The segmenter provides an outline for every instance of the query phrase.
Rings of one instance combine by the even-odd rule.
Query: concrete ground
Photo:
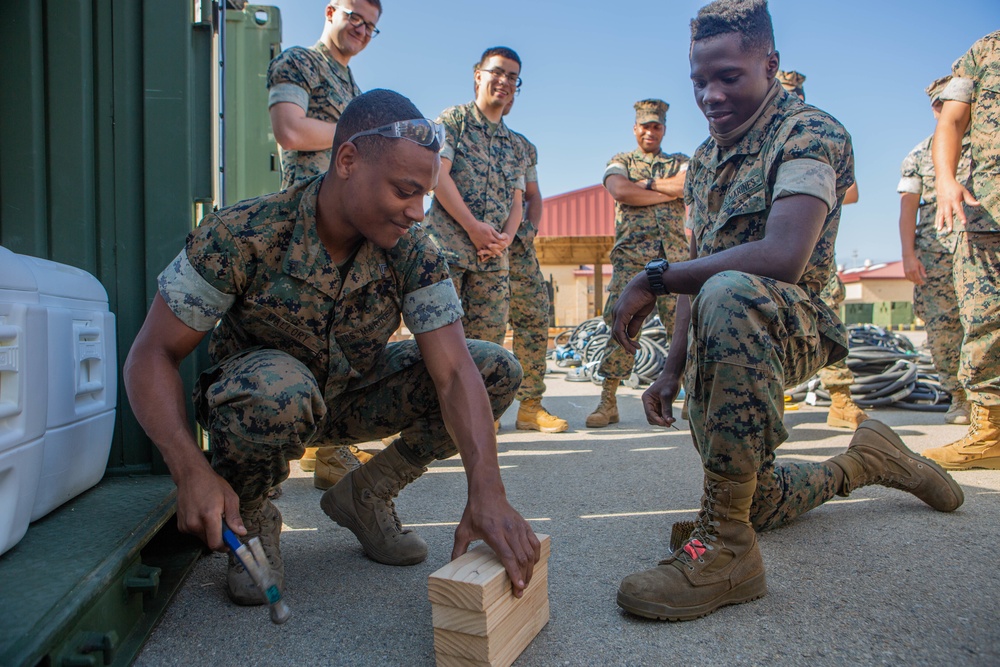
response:
[[[935,512],[906,492],[869,486],[822,506],[788,526],[759,537],[767,569],[769,595],[752,603],[727,607],[703,619],[682,623],[652,622],[625,614],[614,604],[618,583],[624,575],[653,566],[665,555],[671,522],[694,515],[701,493],[701,468],[688,431],[650,428],[641,414],[640,390],[620,390],[621,423],[597,431],[583,428],[584,419],[598,402],[598,386],[564,381],[561,369],[547,377],[546,407],[571,421],[571,431],[558,435],[514,430],[516,405],[503,416],[498,448],[509,499],[538,532],[552,535],[549,581],[551,620],[516,662],[519,667],[563,665],[658,665],[687,662],[733,665],[1000,665],[1000,527],[1000,471],[956,472],[966,496],[965,505],[951,515]],[[466,481],[458,458],[436,463],[396,501],[400,517],[427,540],[431,556],[421,565],[394,569],[366,559],[353,534],[330,521],[319,507],[320,493],[296,464],[277,504],[285,516],[281,544],[286,565],[286,599],[294,615],[285,626],[271,625],[266,609],[234,607],[224,593],[226,556],[212,553],[200,561],[135,663],[139,665],[433,665],[435,658],[426,577],[449,560],[454,528],[465,504]],[[787,461],[821,461],[845,449],[852,434],[825,426],[825,409],[803,405],[784,417],[792,437],[779,451]],[[941,414],[881,408],[870,415],[895,427],[911,448],[918,451],[958,439],[968,427],[944,425]]]

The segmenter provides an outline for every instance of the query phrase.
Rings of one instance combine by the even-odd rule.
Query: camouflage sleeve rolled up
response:
[[[402,297],[402,317],[408,329],[415,334],[425,333],[445,326],[461,319],[464,313],[450,276],[447,264],[437,248],[423,232],[415,228],[391,252],[394,262],[394,269],[400,273]]]
[[[832,211],[838,201],[855,181],[853,149],[850,135],[839,123],[826,121],[829,117],[820,112],[816,117],[808,113],[793,116],[782,128],[783,137],[774,144],[781,147],[772,166],[777,165],[777,176],[774,188],[774,199],[793,194],[806,194],[823,200]]]
[[[630,153],[625,152],[617,154],[610,159],[607,164],[602,179],[602,183],[612,174],[620,175],[629,178],[629,166]]]
[[[305,110],[308,110],[312,81],[307,73],[308,63],[304,62],[300,47],[293,47],[282,52],[270,63],[267,75],[267,85],[269,93],[268,107],[280,102],[293,102]]]
[[[170,265],[161,272],[157,280],[159,293],[173,313],[188,326],[197,331],[210,331],[233,304],[242,284],[246,283],[246,276],[242,268],[241,255],[228,229],[214,216],[209,216],[189,235],[185,247]]]
[[[538,160],[537,147],[522,135],[518,135],[522,139],[526,153],[526,162],[527,166],[524,177],[526,183],[538,181],[537,168]]]
[[[455,150],[461,138],[462,130],[462,107],[458,106],[454,106],[446,109],[437,117],[436,122],[444,127],[446,137],[444,145],[441,146],[440,155],[443,159],[454,161],[455,155]]]
[[[921,195],[923,190],[923,183],[920,172],[920,159],[926,141],[915,146],[904,159],[901,165],[901,178],[897,186],[897,192],[902,193]]]

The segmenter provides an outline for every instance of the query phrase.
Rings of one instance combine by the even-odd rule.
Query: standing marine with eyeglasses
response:
[[[440,247],[447,260],[453,282],[465,312],[463,323],[468,337],[502,344],[507,328],[509,305],[509,266],[507,250],[521,222],[525,166],[522,146],[503,122],[503,111],[520,86],[521,59],[508,47],[493,47],[484,52],[474,73],[476,96],[472,102],[446,109],[437,120],[445,127],[446,141],[441,153],[442,168],[425,224],[430,236]]]
[[[547,284],[541,271],[533,243],[543,213],[543,198],[538,184],[537,165],[537,148],[522,134],[510,131],[522,143],[525,159],[525,179],[524,216],[509,247],[510,322],[513,333],[513,352],[523,368],[523,379],[516,397],[519,403],[515,425],[517,429],[554,433],[568,430],[568,422],[550,413],[542,406],[548,337],[550,299]],[[509,114],[515,104],[512,97],[504,108],[504,117]]]
[[[610,254],[613,270],[604,311],[604,319],[610,328],[613,307],[628,281],[650,261],[658,259],[672,263],[686,259],[688,252],[688,243],[684,232],[685,208],[682,198],[688,157],[680,153],[667,154],[661,148],[669,104],[659,99],[646,99],[634,103],[636,117],[633,131],[638,145],[636,149],[615,155],[608,163],[604,173],[604,185],[615,200],[615,242]],[[586,419],[587,428],[600,428],[619,421],[616,393],[621,381],[630,377],[636,358],[609,337],[598,372],[603,377],[601,398],[598,406]],[[658,313],[669,338],[673,329],[676,296],[667,295],[657,298]]]
[[[338,0],[326,5],[324,29],[319,41],[312,47],[292,47],[284,51],[271,62],[268,72],[269,110],[274,135],[281,149],[282,189],[290,187],[297,181],[325,173],[330,163],[336,124],[348,103],[361,93],[348,65],[353,56],[361,52],[379,32],[376,26],[382,11],[381,0]],[[314,472],[314,486],[322,491],[330,488],[349,471],[371,459],[371,455],[352,445],[317,443],[317,447],[310,447],[300,462],[302,470]],[[274,493],[280,495],[280,486]]]
[[[437,180],[442,132],[406,98],[392,91],[376,90],[359,96],[344,109],[334,141],[334,161],[327,175],[299,181],[287,190],[242,202],[208,215],[158,279],[158,294],[126,360],[123,377],[136,418],[162,453],[177,486],[178,527],[221,551],[223,519],[241,537],[259,536],[279,582],[285,581],[280,549],[281,515],[266,494],[289,475],[288,464],[318,438],[359,443],[395,434],[392,444],[325,493],[319,503],[326,514],[356,535],[369,558],[390,565],[411,565],[425,560],[428,546],[413,530],[403,529],[392,499],[433,461],[460,453],[469,482],[467,503],[456,532],[452,558],[464,553],[472,539],[483,539],[499,554],[519,596],[529,581],[541,548],[529,525],[507,502],[500,474],[492,422],[512,404],[522,373],[513,355],[491,342],[467,340],[460,319],[463,314],[441,253],[416,223],[423,219],[423,198]],[[208,334],[213,365],[198,378],[193,396],[197,419],[213,440],[210,466],[188,425],[179,365]],[[266,602],[243,568],[231,557],[227,578],[228,595],[239,605]],[[416,339],[388,343],[402,318]]]
[[[330,163],[336,125],[346,105],[361,92],[349,67],[350,60],[364,49],[379,32],[376,26],[382,11],[381,0],[337,0],[326,5],[324,29],[318,42],[312,47],[295,46],[285,50],[272,61],[268,69],[269,111],[274,136],[280,148],[282,177],[281,188],[288,188],[298,180],[325,173]]]

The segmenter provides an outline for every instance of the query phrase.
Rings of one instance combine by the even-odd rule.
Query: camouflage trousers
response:
[[[775,528],[832,498],[836,493],[834,469],[823,463],[775,464],[775,449],[789,437],[782,421],[784,389],[801,383],[834,358],[842,357],[847,350],[818,331],[816,308],[805,291],[794,285],[736,271],[725,271],[708,279],[692,302],[686,377],[690,429],[705,468],[732,479],[747,479],[756,474],[757,485],[751,510],[751,520],[757,531]]]
[[[944,250],[923,249],[918,246],[916,251],[918,260],[923,264],[926,272],[925,284],[914,286],[914,309],[917,316],[924,321],[928,345],[942,386],[951,394],[961,387],[958,378],[960,354],[964,333],[959,314],[953,271],[953,254]]]
[[[444,424],[436,390],[415,341],[390,343],[372,371],[350,383],[344,392],[325,399],[316,380],[303,363],[286,353],[269,349],[254,349],[231,357],[201,374],[193,395],[199,422],[211,436],[213,469],[232,486],[243,501],[257,499],[289,475],[288,461],[301,458],[307,446],[344,445],[375,440],[400,432],[403,456],[418,467],[454,455],[458,451]],[[495,419],[510,406],[521,378],[520,366],[509,352],[491,342],[467,340],[468,348],[485,384]]]
[[[828,390],[838,388],[848,387],[854,383],[854,375],[847,365],[845,360],[841,360],[819,370],[818,375],[822,386]],[[836,272],[832,270],[830,278],[820,294],[820,298],[833,310],[838,311],[846,296],[844,286]]]
[[[613,338],[609,338],[604,349],[604,356],[599,368],[599,374],[607,378],[625,380],[631,375],[635,362],[635,357],[624,350]],[[626,284],[637,274],[644,271],[644,264],[627,264],[613,261],[613,278],[603,313],[604,321],[610,329],[613,325],[613,308]],[[676,295],[657,296],[656,305],[660,319],[666,331],[668,342],[673,332],[676,305]],[[636,338],[637,342],[641,337],[641,330]]]
[[[462,319],[463,328],[468,339],[488,341],[502,346],[507,329],[510,295],[508,270],[483,272],[451,265],[449,269],[451,278],[465,314]]]
[[[511,326],[513,330],[513,352],[523,368],[523,379],[516,397],[519,402],[528,399],[541,398],[545,390],[544,377],[546,369],[546,354],[548,346],[549,300],[548,288],[541,271],[533,245],[525,244],[519,235],[515,237],[509,249],[510,279],[510,302],[509,313]]]
[[[1000,406],[1000,233],[976,232],[960,232],[954,266],[955,289],[958,296],[960,317],[965,333],[962,345],[959,369],[959,379],[972,402],[989,407]]]

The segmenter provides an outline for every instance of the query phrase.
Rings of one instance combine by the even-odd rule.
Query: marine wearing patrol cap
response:
[[[937,79],[925,88],[926,94],[930,97],[930,101],[932,105],[940,101],[940,97],[945,88],[952,78],[952,75],[948,75]]]
[[[669,108],[669,104],[659,99],[647,99],[638,101],[633,105],[636,112],[636,124],[640,125],[651,122],[656,122],[665,125],[665,115]]]
[[[805,95],[803,86],[806,76],[795,71],[777,71],[777,79],[784,89],[793,94],[797,95],[800,99],[805,100]]]

